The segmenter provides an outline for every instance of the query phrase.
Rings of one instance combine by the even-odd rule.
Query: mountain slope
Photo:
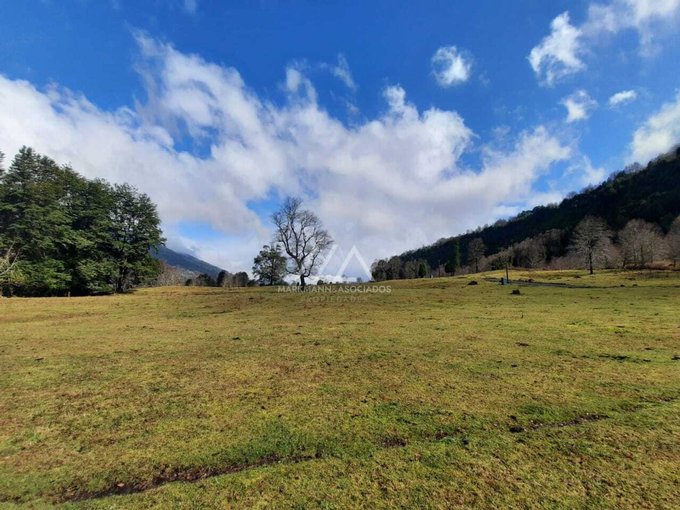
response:
[[[520,214],[512,220],[502,221],[474,232],[442,240],[435,244],[403,253],[400,257],[403,261],[412,260],[425,260],[433,267],[450,259],[454,249],[455,240],[459,239],[463,261],[467,260],[467,246],[472,239],[481,237],[486,245],[486,254],[493,254],[513,244],[552,229],[558,229],[570,233],[583,217],[589,215],[604,218],[612,229],[619,230],[630,220],[637,218],[656,223],[666,230],[675,217],[680,214],[680,148],[649,163],[646,168],[633,172],[619,172],[600,185],[565,199],[558,205],[540,206]]]
[[[158,259],[171,266],[185,270],[201,274],[208,274],[215,279],[222,269],[197,258],[191,255],[177,252],[162,245],[154,255]]]

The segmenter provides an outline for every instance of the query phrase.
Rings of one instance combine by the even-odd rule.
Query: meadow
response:
[[[680,492],[680,272],[605,272],[593,276],[570,271],[511,273],[511,278],[532,279],[532,284],[501,286],[495,281],[502,273],[393,282],[389,293],[281,293],[271,289],[156,288],[108,297],[0,299],[0,508],[493,508],[677,508]]]

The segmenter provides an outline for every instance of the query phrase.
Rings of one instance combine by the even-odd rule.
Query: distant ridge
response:
[[[486,255],[492,255],[509,246],[552,229],[559,229],[568,235],[586,215],[601,217],[615,230],[621,230],[630,219],[639,219],[659,224],[666,232],[672,222],[680,213],[680,146],[652,160],[646,167],[635,165],[612,175],[602,184],[589,187],[579,193],[572,193],[560,203],[536,207],[529,211],[522,212],[510,220],[499,220],[494,225],[481,227],[474,231],[453,237],[441,239],[434,244],[405,252],[400,255],[401,261],[416,260],[426,260],[432,268],[449,260],[454,250],[454,243],[458,240],[463,261],[467,260],[467,248],[472,239],[481,238],[486,246]]]
[[[216,279],[222,269],[197,258],[191,255],[177,252],[162,245],[154,255],[158,259],[171,266],[190,272],[201,274],[207,274]]]

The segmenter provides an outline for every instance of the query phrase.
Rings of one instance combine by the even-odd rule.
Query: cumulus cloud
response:
[[[652,115],[635,131],[631,145],[631,160],[644,163],[680,143],[680,91],[674,100],[663,105],[659,111]]]
[[[467,81],[471,75],[472,65],[470,59],[466,57],[454,46],[445,46],[438,49],[433,56],[431,60],[432,70],[434,76],[438,84],[443,87],[450,87]]]
[[[608,102],[610,107],[615,107],[634,101],[637,97],[637,92],[634,90],[626,90],[614,94],[609,98]]]
[[[591,98],[585,90],[579,90],[562,100],[561,104],[566,108],[567,112],[566,122],[569,123],[588,119],[592,110],[597,107],[597,102]]]
[[[355,245],[366,260],[397,253],[494,219],[494,215],[506,202],[518,207],[532,199],[534,182],[557,162],[570,158],[572,150],[542,126],[521,133],[501,150],[484,147],[478,168],[462,166],[460,156],[474,147],[475,135],[456,112],[432,108],[420,111],[399,84],[384,89],[385,109],[376,117],[348,127],[319,105],[313,84],[300,68],[288,68],[281,88],[286,98],[277,102],[261,97],[248,87],[236,69],[212,64],[195,55],[185,54],[140,34],[139,38],[140,68],[149,97],[134,108],[122,107],[114,111],[103,110],[81,95],[55,85],[39,90],[33,84],[0,76],[0,145],[9,158],[25,143],[88,176],[130,182],[149,194],[157,204],[171,247],[188,247],[198,256],[233,271],[249,269],[255,251],[271,237],[268,219],[257,216],[251,204],[290,194],[303,194],[345,251]],[[222,239],[187,239],[181,225],[200,221],[225,234]],[[201,143],[200,156],[183,148]]]
[[[604,35],[613,35],[625,30],[635,30],[640,37],[642,54],[651,54],[654,47],[654,36],[675,28],[680,12],[680,0],[613,0],[608,3],[590,3],[586,20],[580,25],[576,26],[571,24],[568,12],[562,13],[551,22],[551,33],[530,51],[529,61],[538,79],[545,85],[552,85],[560,79],[583,70],[587,67],[583,59],[586,53],[586,48],[599,41]]]
[[[532,49],[528,58],[533,70],[542,82],[548,85],[553,85],[556,80],[584,69],[585,65],[579,55],[582,51],[580,40],[581,31],[570,23],[569,12],[564,12],[555,18],[551,23],[551,33],[542,40],[540,44]]]

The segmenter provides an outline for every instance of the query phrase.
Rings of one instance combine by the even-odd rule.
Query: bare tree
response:
[[[15,271],[19,259],[17,251],[11,246],[4,251],[4,253],[0,252],[0,284],[7,283],[11,280],[11,278]]]
[[[668,254],[673,263],[674,267],[676,266],[678,261],[680,261],[680,216],[678,216],[673,222],[668,233],[666,237],[666,242],[668,249]]]
[[[332,238],[323,226],[320,220],[313,212],[302,209],[302,199],[287,197],[280,210],[271,216],[276,228],[275,238],[276,242],[280,243],[289,258],[288,273],[298,275],[300,279],[300,285],[304,289],[306,285],[305,279],[315,272],[323,254],[329,249],[333,242]]]
[[[486,250],[486,246],[481,238],[475,238],[470,241],[468,248],[468,261],[471,265],[474,264],[475,268],[475,272],[479,272],[479,263],[484,254]]]
[[[628,222],[622,231],[620,231],[618,236],[621,247],[623,258],[623,266],[643,267],[653,262],[664,254],[665,243],[660,228],[655,224],[646,222],[639,219],[633,219]]]
[[[577,256],[586,262],[590,274],[594,274],[594,270],[595,266],[605,260],[611,246],[611,234],[605,221],[599,218],[590,216],[586,216],[576,227],[573,234],[571,249]]]

